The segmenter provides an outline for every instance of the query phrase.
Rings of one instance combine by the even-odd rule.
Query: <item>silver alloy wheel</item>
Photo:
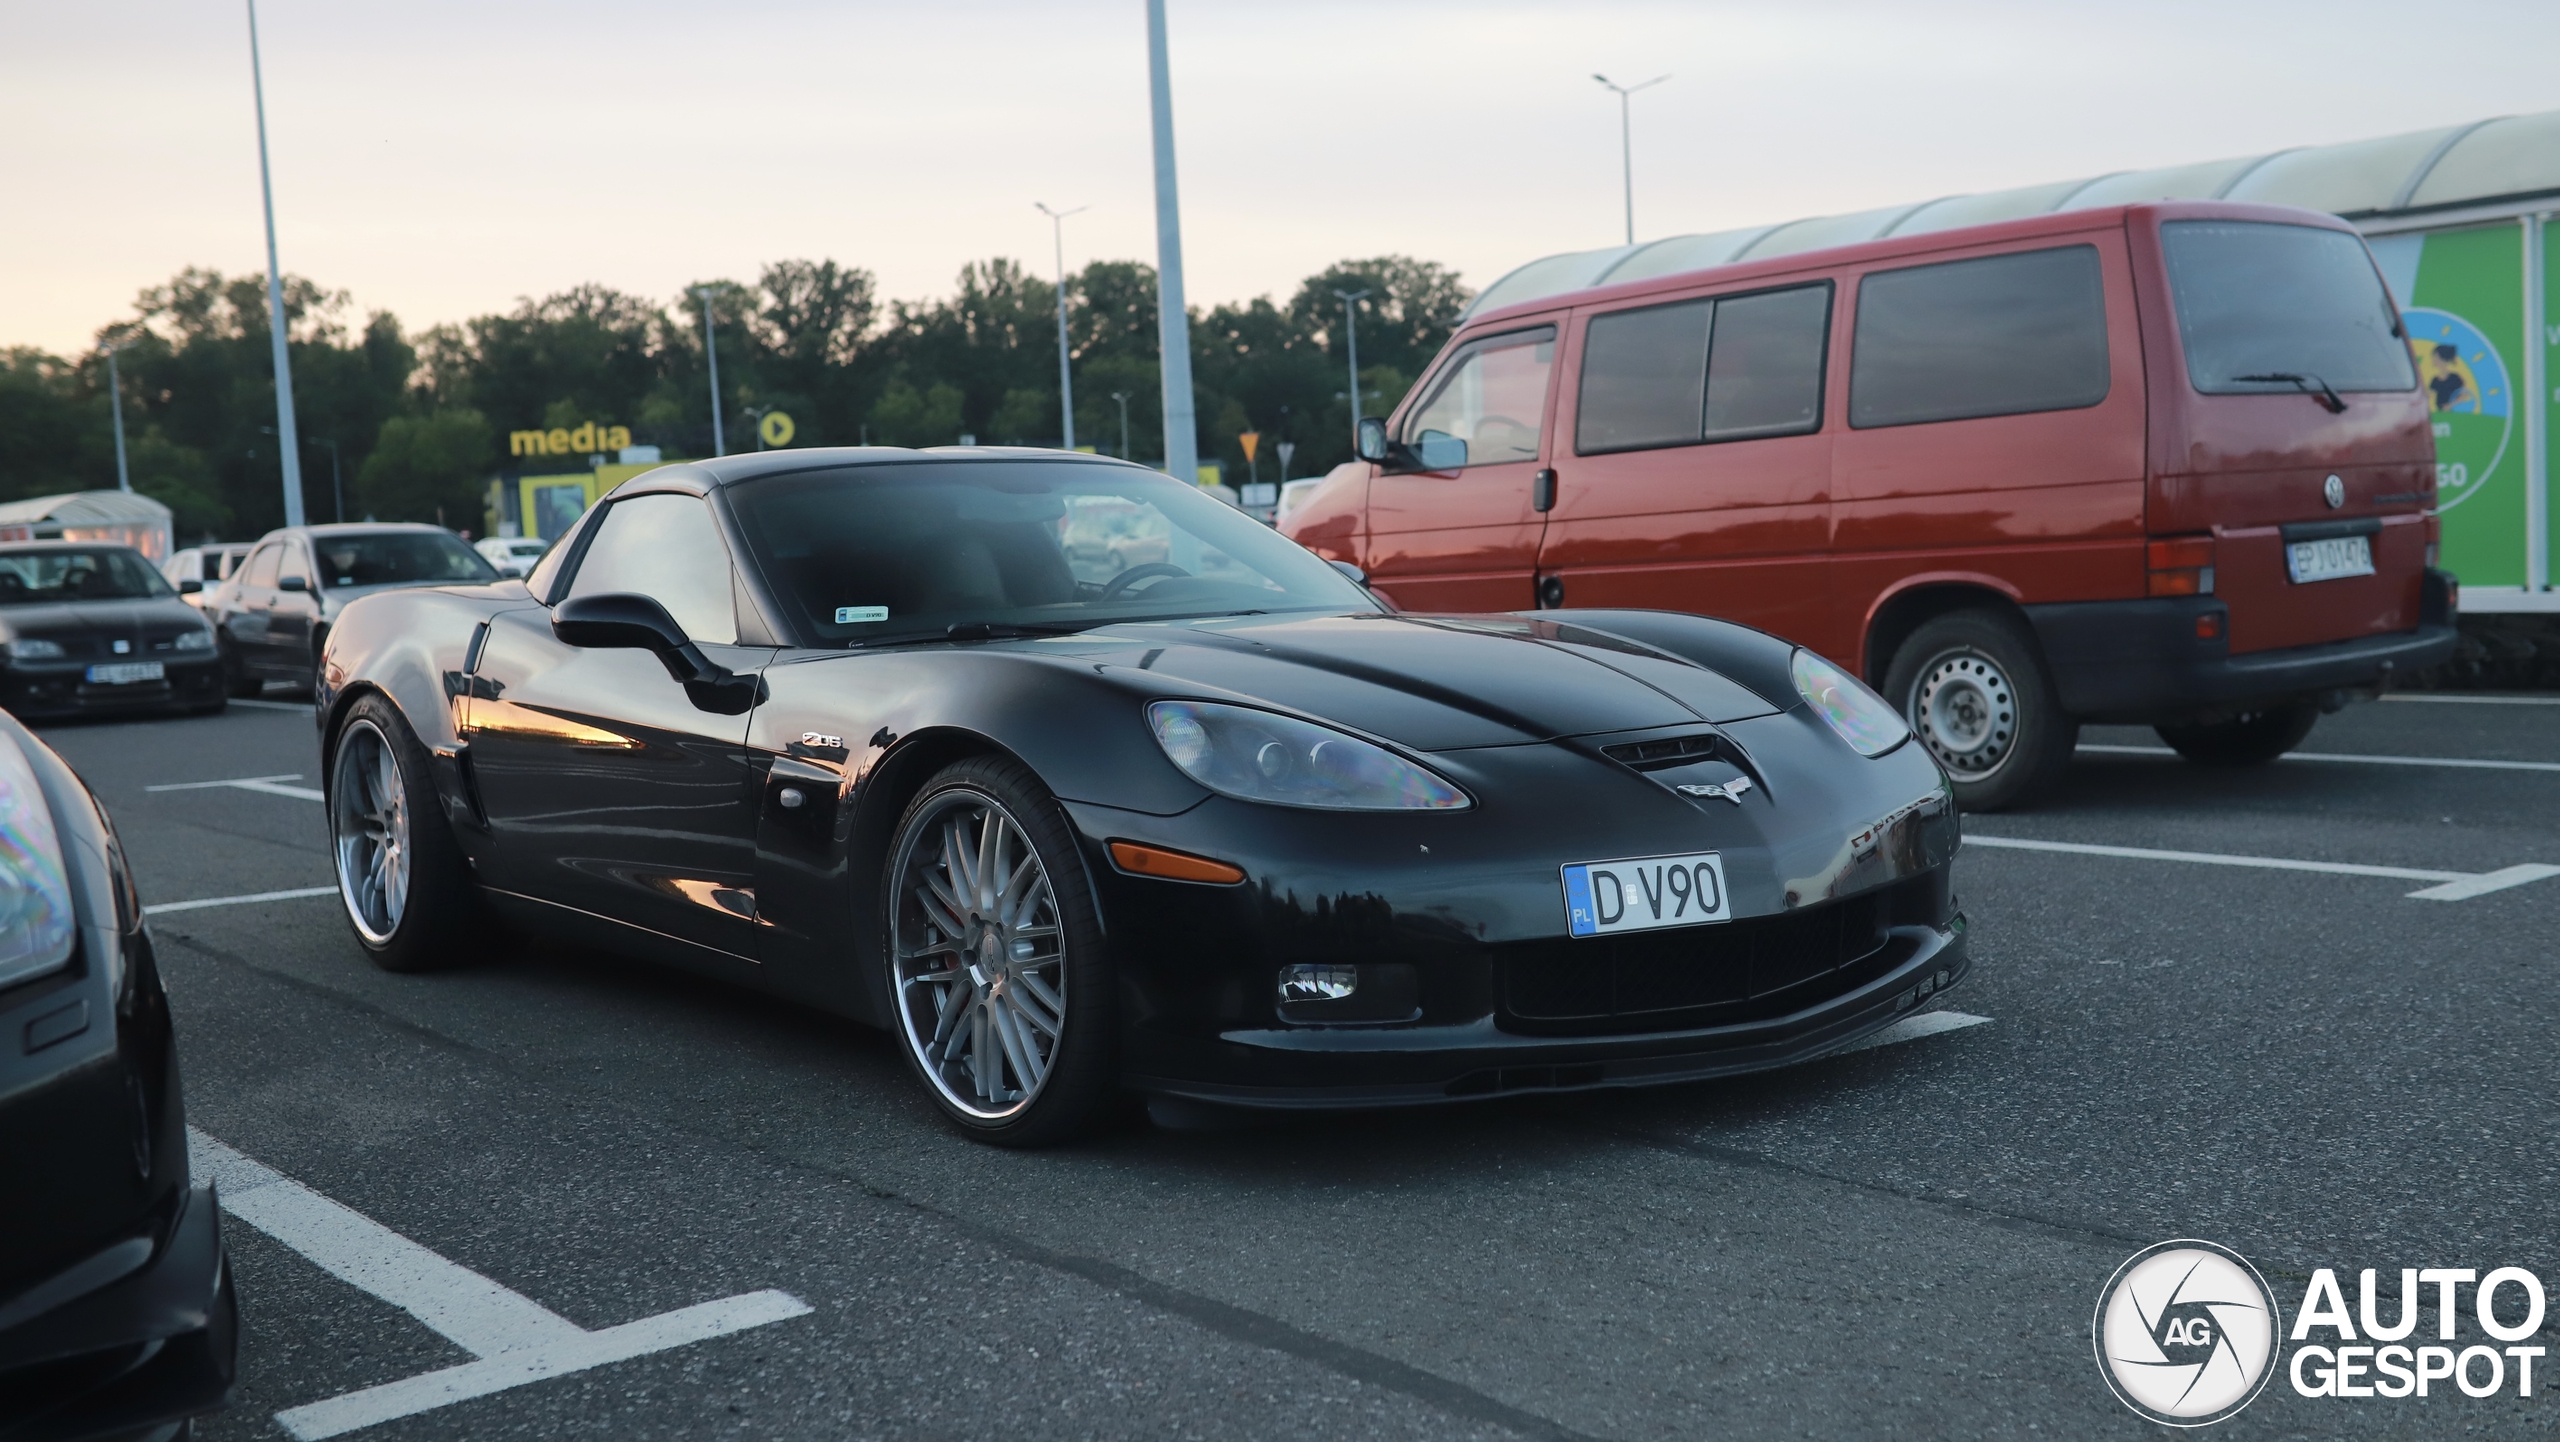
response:
[[[893,874],[891,939],[896,1000],[907,1044],[946,1102],[973,1117],[993,1121],[1017,1115],[1035,1099],[1053,1071],[1065,1023],[1065,954],[1058,902],[1038,856],[1017,820],[994,798],[973,788],[957,787],[938,796],[909,826]]]
[[[357,719],[340,736],[330,795],[330,819],[338,886],[352,921],[367,943],[387,945],[405,913],[411,878],[411,831],[405,790],[390,740],[371,720]]]
[[[1943,653],[1924,667],[1914,687],[1909,706],[1911,725],[1940,764],[1958,781],[1979,781],[1996,773],[2011,756],[2018,729],[2018,706],[2010,679],[1988,656],[1968,648]]]

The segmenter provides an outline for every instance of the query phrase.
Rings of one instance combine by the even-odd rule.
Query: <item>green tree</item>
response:
[[[351,510],[374,519],[435,522],[459,529],[478,529],[494,438],[493,427],[478,410],[454,406],[418,416],[397,416],[386,421],[352,487]]]

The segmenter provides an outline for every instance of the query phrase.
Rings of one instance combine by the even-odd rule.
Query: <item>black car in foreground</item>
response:
[[[0,1439],[169,1438],[226,1400],[234,1374],[237,1312],[212,1191],[192,1186],[170,1012],[121,848],[103,809],[59,757],[15,723],[0,717]]]
[[[161,710],[220,711],[227,701],[215,632],[140,553],[123,545],[70,542],[30,542],[0,545],[0,707],[21,718]]]
[[[1741,626],[1660,612],[1393,615],[1346,574],[1195,488],[1121,461],[1028,451],[787,451],[661,468],[624,483],[520,582],[404,590],[349,605],[328,640],[317,698],[336,869],[354,931],[379,964],[405,970],[467,958],[491,916],[661,958],[888,1026],[946,1114],[981,1137],[1023,1144],[1072,1134],[1123,1089],[1253,1107],[1364,1106],[1673,1081],[1786,1064],[1876,1030],[1963,976],[1967,955],[1948,877],[1960,827],[1944,775],[1875,695],[1816,655]]]

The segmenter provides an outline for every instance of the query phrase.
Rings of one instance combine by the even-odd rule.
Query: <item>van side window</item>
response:
[[[2111,383],[2100,261],[2095,246],[2077,245],[1872,273],[1860,281],[1848,412],[1852,427],[1868,428],[2080,408],[2104,401]]]
[[[1488,337],[1470,344],[1441,372],[1430,395],[1406,420],[1401,441],[1425,470],[1445,470],[1537,459],[1556,332],[1552,326]]]
[[[1819,428],[1830,288],[1827,283],[1754,294],[1683,302],[1595,316],[1586,332],[1576,430],[1578,455],[1808,432]]]

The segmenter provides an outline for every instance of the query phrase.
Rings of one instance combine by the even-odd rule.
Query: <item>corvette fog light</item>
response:
[[[1342,1000],[1354,995],[1358,980],[1356,967],[1343,965],[1295,964],[1281,968],[1278,983],[1278,1000],[1283,1003]]]

